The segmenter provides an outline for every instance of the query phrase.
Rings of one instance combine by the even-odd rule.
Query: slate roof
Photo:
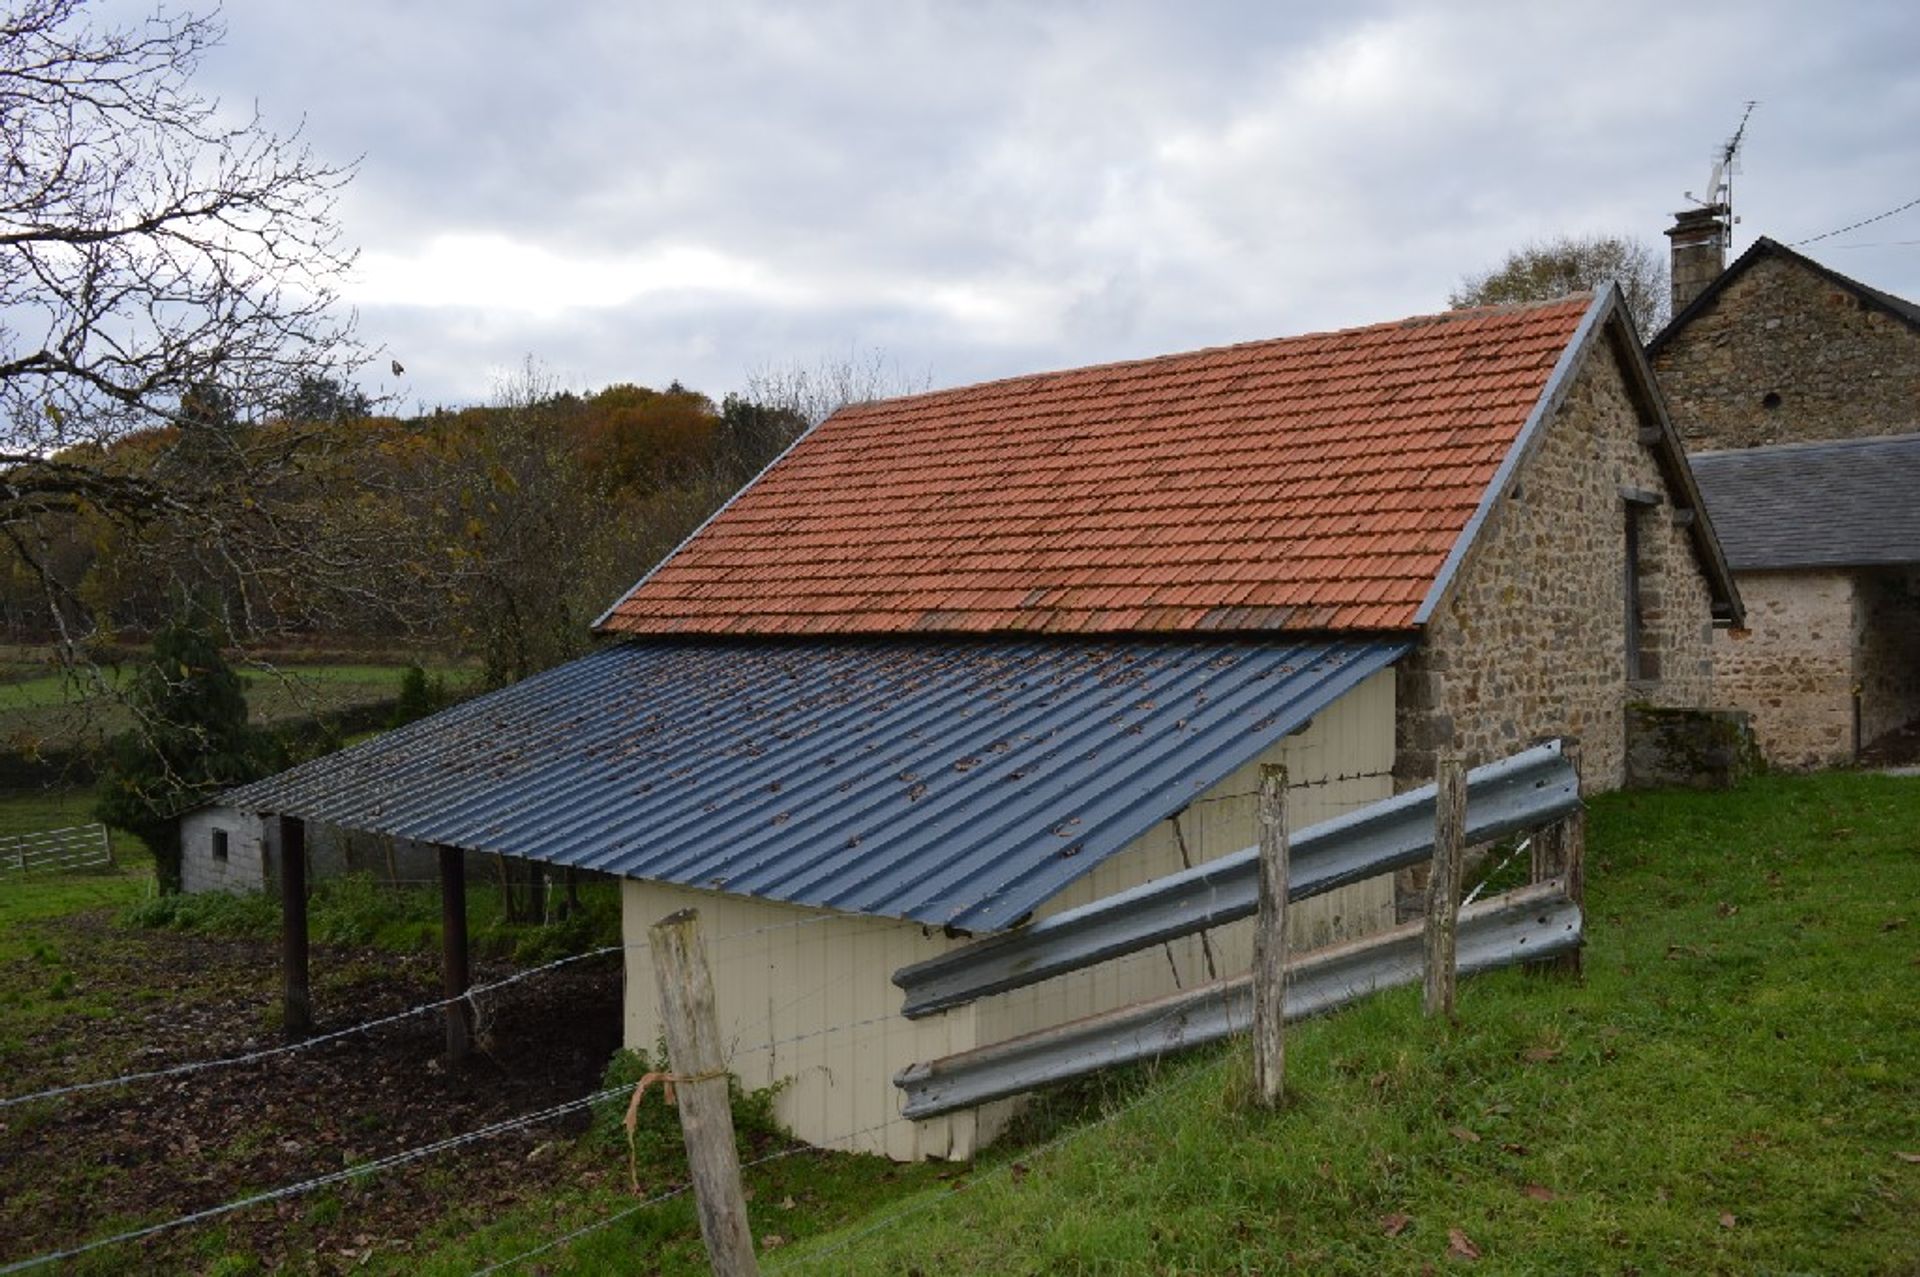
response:
[[[782,901],[975,929],[1007,927],[1403,654],[1406,640],[1210,640],[811,640],[803,643],[634,641],[613,644],[582,659],[224,795],[225,804],[462,848]]]
[[[1855,296],[1866,304],[1886,312],[1920,331],[1920,305],[1863,283],[1830,268],[1770,238],[1762,236],[1744,252],[1670,321],[1647,345],[1648,356],[1655,355],[1683,328],[1697,316],[1713,306],[1724,289],[1755,263],[1765,257],[1776,257],[1803,267]]]
[[[1253,631],[1397,631],[1412,628],[1455,548],[1597,303],[1583,295],[1537,305],[1453,312],[1361,328],[1046,374],[846,408],[812,432],[601,618],[602,631],[628,634],[791,635]]]
[[[1920,433],[1897,436],[1695,453],[1689,461],[1731,567],[1737,570],[1830,566],[1920,564]]]

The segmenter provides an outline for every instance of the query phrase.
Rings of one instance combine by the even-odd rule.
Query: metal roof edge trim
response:
[[[739,500],[749,490],[812,434],[839,413],[837,408],[834,413],[811,425],[794,439],[746,483],[733,493],[690,532],[670,551],[663,556],[594,620],[589,627],[590,632],[599,634],[610,618],[663,568]]]
[[[1530,451],[1551,415],[1570,388],[1575,375],[1608,314],[1617,304],[1618,287],[1610,280],[1599,289],[1549,375],[1538,399],[1500,466],[1484,490],[1473,515],[1457,537],[1413,619],[1415,625],[1425,626],[1451,585],[1501,494]]]

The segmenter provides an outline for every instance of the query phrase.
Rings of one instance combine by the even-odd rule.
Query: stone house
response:
[[[1441,315],[997,382],[845,408],[807,435],[610,608],[596,625],[606,644],[583,659],[228,795],[243,810],[621,875],[627,952],[626,1042],[650,1048],[660,1032],[645,935],[658,918],[692,905],[715,935],[715,993],[736,1071],[749,1087],[783,1082],[777,1112],[804,1139],[907,1157],[967,1157],[1006,1124],[1007,1104],[908,1124],[890,1080],[904,1066],[1244,970],[1248,923],[1177,941],[1145,960],[1091,969],[915,1022],[903,1019],[890,973],[977,935],[1005,930],[1252,844],[1260,764],[1284,763],[1297,827],[1332,818],[1421,781],[1447,745],[1478,763],[1554,735],[1580,736],[1590,790],[1622,783],[1629,704],[1700,705],[1710,686],[1711,627],[1741,622],[1740,600],[1657,387],[1613,288],[1594,296]],[[1393,883],[1376,878],[1289,912],[1296,945],[1366,934],[1394,920]]]
[[[1716,696],[1748,710],[1759,747],[1774,764],[1800,768],[1852,763],[1862,749],[1920,718],[1920,433],[1694,453],[1693,467],[1745,599],[1747,624],[1727,632],[1715,657]]]
[[[1909,517],[1915,505],[1911,437],[1920,426],[1920,305],[1859,282],[1763,236],[1728,267],[1724,261],[1727,219],[1713,209],[1681,213],[1673,230],[1674,317],[1647,349],[1749,605],[1747,623],[1715,636],[1715,703],[1750,710],[1756,738],[1771,763],[1796,767],[1850,764],[1865,747],[1920,718],[1912,564],[1920,562],[1920,538]]]

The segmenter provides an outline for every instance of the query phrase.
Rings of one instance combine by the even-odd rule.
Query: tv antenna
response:
[[[1758,103],[1756,99],[1744,103],[1744,109],[1736,129],[1724,144],[1716,149],[1705,198],[1696,197],[1692,191],[1685,192],[1685,197],[1715,213],[1724,227],[1729,228],[1739,220],[1732,215],[1733,177],[1740,172],[1739,156],[1749,118]]]

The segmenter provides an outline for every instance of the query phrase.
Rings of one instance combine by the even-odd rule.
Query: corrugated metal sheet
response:
[[[1009,926],[1409,648],[1406,640],[1356,639],[1298,643],[1239,641],[826,641],[791,644],[632,642],[612,647],[400,730],[230,793],[223,802],[446,845],[794,903],[984,930]]]

